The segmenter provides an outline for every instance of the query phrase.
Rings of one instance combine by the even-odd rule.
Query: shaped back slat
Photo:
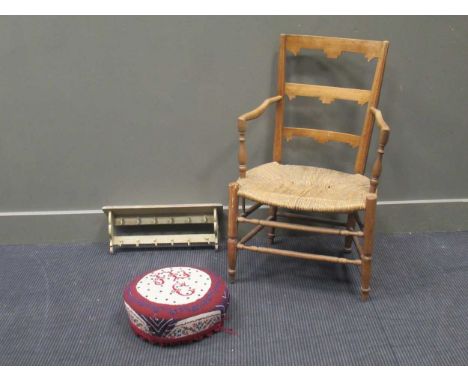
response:
[[[291,101],[297,96],[318,97],[323,104],[330,104],[337,99],[354,101],[361,105],[366,104],[369,100],[371,92],[369,90],[324,86],[303,84],[291,83],[285,83],[285,93]]]
[[[315,140],[320,143],[334,142],[338,142],[345,143],[349,145],[354,148],[358,147],[360,143],[361,137],[357,135],[346,133],[332,131],[328,131],[309,128],[283,127],[283,134],[286,140],[288,141],[295,137],[306,137],[311,138]]]

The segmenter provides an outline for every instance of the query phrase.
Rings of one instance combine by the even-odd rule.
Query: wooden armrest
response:
[[[374,107],[369,108],[374,115],[375,117],[375,119],[380,129],[384,131],[390,131],[390,128],[383,118],[382,114],[380,110]]]
[[[280,95],[268,98],[260,105],[257,108],[238,117],[237,123],[239,134],[239,147],[238,156],[240,177],[244,179],[247,169],[247,151],[245,143],[245,132],[248,120],[256,119],[263,114],[270,104],[280,101],[283,97]]]
[[[372,174],[370,183],[370,192],[375,193],[377,189],[378,184],[382,169],[382,162],[384,153],[384,149],[388,141],[390,133],[390,128],[383,118],[381,111],[372,106],[370,109],[373,114],[374,114],[377,124],[380,129],[379,141],[378,145],[377,156],[374,163],[372,170]]]
[[[255,119],[262,115],[268,107],[269,105],[282,99],[282,98],[283,97],[280,95],[272,97],[266,99],[263,103],[253,110],[243,114],[237,119],[245,122],[249,120]]]

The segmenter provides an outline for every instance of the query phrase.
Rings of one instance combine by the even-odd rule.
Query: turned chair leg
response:
[[[268,234],[269,243],[272,244],[274,243],[275,235],[275,229],[274,227],[270,227]],[[270,209],[270,216],[274,217],[272,219],[274,222],[277,218],[277,207],[271,206]]]
[[[230,282],[234,282],[236,274],[237,248],[237,221],[239,204],[238,191],[238,187],[237,183],[229,183],[229,200],[228,223],[228,243],[227,247],[228,261],[228,274]]]
[[[352,250],[352,245],[353,239],[352,241],[352,236],[345,236],[344,248],[344,252],[349,254]],[[355,226],[356,223],[353,212],[348,215],[346,226],[348,230],[353,230]]]
[[[368,194],[366,198],[366,203],[364,225],[364,237],[363,252],[361,270],[361,300],[366,301],[369,296],[370,289],[371,269],[372,254],[373,248],[375,219],[377,198],[375,194]]]

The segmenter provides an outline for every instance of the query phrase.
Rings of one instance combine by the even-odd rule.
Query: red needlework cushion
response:
[[[161,345],[183,343],[201,339],[222,329],[226,310],[229,304],[229,294],[226,284],[221,277],[206,270],[190,267],[169,267],[152,271],[136,278],[127,286],[124,292],[124,303],[129,319],[131,327],[138,336],[153,343]]]

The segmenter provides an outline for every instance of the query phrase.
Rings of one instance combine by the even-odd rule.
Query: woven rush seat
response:
[[[348,212],[365,209],[366,196],[369,191],[370,179],[360,174],[350,174],[342,172],[318,167],[280,164],[276,162],[270,162],[248,170],[245,177],[237,180],[239,186],[238,195],[265,204],[273,206],[312,212]]]

